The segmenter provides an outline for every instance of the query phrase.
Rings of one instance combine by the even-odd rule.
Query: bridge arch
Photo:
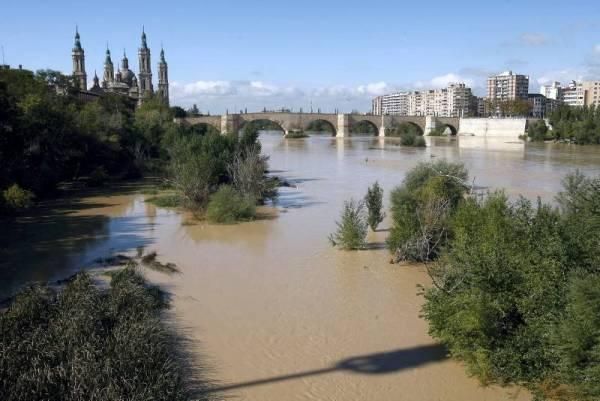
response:
[[[286,128],[281,123],[268,118],[254,118],[252,119],[244,120],[240,122],[239,130],[242,132],[248,127],[256,127],[260,131],[281,131],[282,135],[285,135],[287,132]]]
[[[357,119],[351,123],[350,128],[350,132],[351,136],[359,136],[363,135],[370,136],[379,136],[379,127],[373,122],[367,119]]]
[[[309,132],[330,133],[332,137],[337,135],[337,130],[335,125],[329,121],[322,119],[316,118],[318,119],[312,119],[304,125],[304,131]]]
[[[414,122],[410,121],[404,121],[395,123],[391,128],[386,129],[386,137],[399,137],[403,132],[407,132],[411,131],[420,136],[424,136],[424,131],[422,127],[418,124]]]

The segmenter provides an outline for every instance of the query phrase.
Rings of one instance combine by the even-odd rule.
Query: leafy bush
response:
[[[181,197],[177,194],[170,194],[166,195],[161,195],[150,197],[145,199],[145,201],[159,207],[168,208],[176,208],[182,206],[183,203]]]
[[[166,305],[160,290],[146,285],[143,278],[131,268],[113,273],[109,290],[100,290],[86,273],[80,273],[60,291],[44,286],[35,286],[22,291],[0,318],[0,399],[7,401],[34,400],[78,401],[83,400],[114,401],[127,399],[186,400],[192,398],[192,391],[201,392],[208,387],[201,378],[193,386],[189,379],[193,373],[184,366],[175,336],[161,321],[160,314]],[[203,399],[208,399],[205,395],[195,394]]]
[[[233,159],[228,168],[234,188],[245,196],[256,200],[257,202],[262,203],[267,199],[275,198],[277,194],[277,182],[265,176],[265,172],[268,168],[268,157],[260,154],[260,148],[256,146],[248,146],[243,151],[239,151]]]
[[[368,213],[368,223],[372,230],[375,231],[378,225],[382,222],[385,217],[385,213],[382,212],[383,204],[383,190],[376,181],[370,188],[369,186],[367,193],[365,197],[365,203],[367,207]]]
[[[212,195],[208,204],[206,215],[209,221],[216,223],[234,223],[240,221],[252,220],[256,215],[254,199],[241,194],[232,187],[228,185],[222,185],[216,193]]]
[[[301,130],[299,131],[290,131],[286,136],[286,138],[291,139],[297,139],[306,138],[310,136],[303,131]]]
[[[469,371],[486,383],[492,382],[524,384],[540,399],[562,399],[597,400],[600,395],[600,280],[598,248],[600,244],[600,179],[589,179],[577,172],[564,179],[565,190],[556,198],[560,209],[538,202],[537,207],[523,199],[511,203],[502,192],[493,193],[480,203],[470,198],[461,202],[451,218],[452,238],[447,250],[429,270],[434,286],[425,292],[424,316],[429,322],[431,335],[447,345],[452,355],[464,361]]]
[[[419,127],[409,123],[405,123],[391,128],[386,134],[387,136],[392,137],[400,137],[400,144],[404,146],[424,147],[426,146],[426,142],[422,135],[422,132]]]
[[[388,247],[394,254],[396,260],[425,261],[435,259],[448,240],[449,232],[449,218],[465,195],[467,187],[466,183],[467,173],[462,164],[456,164],[443,161],[438,161],[433,163],[420,163],[407,174],[401,186],[394,189],[391,194],[392,227],[387,242]]]
[[[34,195],[31,191],[26,190],[22,188],[17,184],[14,184],[2,192],[3,201],[0,200],[0,209],[3,203],[5,208],[9,209],[9,211],[15,212],[21,210],[31,207],[33,203]]]
[[[351,250],[363,249],[366,245],[366,239],[368,226],[364,208],[364,202],[352,199],[344,202],[344,208],[341,217],[341,221],[336,222],[337,228],[336,232],[329,236],[329,240],[333,246],[338,246],[342,249]]]
[[[530,124],[528,128],[528,137],[532,141],[543,141],[547,139],[552,139],[548,135],[548,128],[546,124],[543,120],[539,120]]]
[[[106,183],[109,178],[109,176],[105,168],[101,166],[94,169],[94,170],[90,175],[87,181],[87,185],[91,187],[98,187],[102,186]]]

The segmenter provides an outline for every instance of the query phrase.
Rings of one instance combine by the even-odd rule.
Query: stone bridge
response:
[[[286,135],[291,131],[301,130],[306,131],[310,124],[316,122],[323,122],[331,127],[336,137],[343,137],[350,136],[352,127],[356,124],[365,122],[373,126],[380,137],[386,137],[386,131],[395,126],[403,124],[411,124],[419,128],[424,135],[428,135],[433,130],[439,127],[448,127],[452,135],[456,135],[459,130],[459,118],[427,116],[402,116],[390,115],[380,116],[376,115],[348,114],[304,113],[280,112],[260,112],[258,113],[228,114],[213,116],[201,116],[176,119],[176,122],[193,125],[200,124],[206,124],[214,127],[222,133],[239,132],[247,123],[255,121],[269,121],[277,124]]]

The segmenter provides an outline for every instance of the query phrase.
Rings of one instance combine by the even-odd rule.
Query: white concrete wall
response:
[[[484,137],[494,137],[513,138],[518,139],[519,136],[525,134],[527,119],[523,118],[462,118],[460,121],[459,135],[470,135]]]

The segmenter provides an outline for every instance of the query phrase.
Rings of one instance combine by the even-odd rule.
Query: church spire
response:
[[[168,71],[168,66],[166,62],[164,54],[164,50],[161,43],[160,63],[159,61],[158,65],[159,75],[158,88],[158,92],[160,97],[166,105],[169,105],[169,94]]]
[[[142,27],[141,46],[138,51],[139,61],[139,72],[138,76],[139,80],[139,88],[141,96],[144,97],[153,94],[152,78],[151,65],[151,54],[150,50],[147,45],[147,41],[144,27]]]
[[[73,50],[72,48],[73,75],[78,85],[81,90],[87,90],[87,75],[85,71],[85,54],[83,49],[81,45],[80,36],[78,31],[78,27],[76,26],[75,40]]]
[[[107,42],[106,56],[104,65],[104,69],[102,85],[104,88],[108,88],[109,84],[113,82],[114,80],[114,67],[113,63],[111,59],[111,55]]]

